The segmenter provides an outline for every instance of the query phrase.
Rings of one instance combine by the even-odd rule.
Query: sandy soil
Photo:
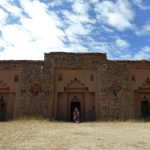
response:
[[[83,123],[77,124],[73,123],[57,122],[51,122],[44,120],[16,120],[18,121],[0,122],[0,150],[43,150],[41,149],[51,150],[108,150],[150,150],[150,123],[123,122],[101,122]]]

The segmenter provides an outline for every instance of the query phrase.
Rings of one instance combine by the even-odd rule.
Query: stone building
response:
[[[73,111],[75,107],[79,107],[81,114],[81,120],[92,120],[110,117],[137,118],[146,117],[150,114],[150,61],[116,61],[108,60],[105,54],[99,53],[75,53],[53,52],[51,53],[46,53],[45,56],[44,61],[0,61],[0,120],[6,120],[22,116],[40,116],[62,120],[71,120]]]

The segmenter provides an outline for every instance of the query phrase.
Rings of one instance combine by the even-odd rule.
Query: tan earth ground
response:
[[[59,150],[99,150],[103,149],[108,150],[150,150],[150,122],[145,123],[141,122],[104,122],[80,123],[80,124],[60,122],[52,122],[44,120],[14,120],[16,121],[0,122],[0,150]]]

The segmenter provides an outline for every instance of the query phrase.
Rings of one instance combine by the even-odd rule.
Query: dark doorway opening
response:
[[[6,104],[4,99],[3,96],[0,96],[0,121],[5,121],[6,118],[5,114],[6,116]]]
[[[141,113],[142,117],[146,117],[149,116],[149,101],[142,101],[141,104]]]
[[[78,109],[80,112],[80,116],[81,114],[81,109],[80,102],[71,102],[71,108],[70,106],[71,110],[71,114],[70,112],[71,116],[70,114],[70,120],[73,121],[73,113],[75,108],[79,108]]]

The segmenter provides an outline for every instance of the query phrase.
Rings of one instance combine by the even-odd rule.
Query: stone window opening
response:
[[[94,81],[94,75],[92,73],[90,76],[90,81]]]
[[[49,95],[50,93],[49,89],[48,91],[47,89],[45,92],[45,95]]]
[[[117,97],[117,93],[115,89],[113,89],[113,94],[116,98]]]
[[[77,78],[75,76],[74,80],[77,81]]]
[[[150,81],[149,77],[147,77],[146,82],[146,83],[150,83]]]
[[[35,97],[36,96],[39,94],[39,91],[36,91],[33,93]]]
[[[135,75],[132,75],[132,81],[136,81]]]
[[[62,75],[60,73],[58,76],[58,81],[62,81]]]
[[[39,83],[35,83],[31,85],[30,90],[32,95],[37,96],[38,96],[41,91],[42,93],[42,88],[40,84]]]
[[[95,60],[91,63],[96,64],[100,63],[99,62]]]
[[[14,78],[14,82],[18,82],[19,78],[18,75],[15,75]]]
[[[5,102],[3,96],[1,96],[0,101],[0,107],[3,108],[5,107]]]
[[[21,90],[21,93],[27,93],[27,91],[28,90],[25,89]]]

